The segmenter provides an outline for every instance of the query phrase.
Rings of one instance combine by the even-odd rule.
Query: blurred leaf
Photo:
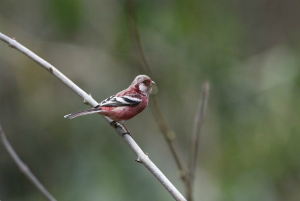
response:
[[[81,22],[82,18],[82,14],[83,8],[82,10],[83,5],[80,0],[51,0],[51,7],[50,7],[56,27],[61,33],[61,34],[66,35],[74,33],[79,26]]]

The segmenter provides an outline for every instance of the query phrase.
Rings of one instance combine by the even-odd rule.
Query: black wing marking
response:
[[[124,96],[120,97],[111,96],[100,103],[100,106],[112,107],[129,106],[134,106],[139,104],[142,100],[138,98],[128,96]]]

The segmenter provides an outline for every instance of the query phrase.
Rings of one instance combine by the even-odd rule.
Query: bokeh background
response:
[[[300,201],[300,56],[300,1],[262,0],[245,1],[241,0],[176,0],[152,1],[138,0],[136,4],[137,24],[145,54],[159,89],[157,96],[163,112],[177,137],[178,144],[184,159],[188,161],[193,121],[200,96],[201,85],[206,79],[212,84],[206,119],[202,130],[195,187],[195,199],[203,201]],[[115,201],[138,200],[148,201],[173,199],[154,177],[141,165],[134,162],[135,156],[125,143],[104,120],[95,115],[69,120],[62,118],[66,114],[88,108],[78,96],[37,64],[17,51],[0,41],[0,120],[8,138],[20,157],[43,184],[59,200],[96,200]],[[128,11],[124,0],[0,0],[0,32],[15,38],[24,45],[55,66],[73,81],[99,101],[127,87],[136,75],[143,73],[133,48],[128,23]],[[176,165],[149,109],[127,123],[135,140],[180,191],[184,194],[184,187],[178,176]],[[31,200],[44,200],[40,194],[18,169],[1,144],[0,149],[0,199],[4,201]]]

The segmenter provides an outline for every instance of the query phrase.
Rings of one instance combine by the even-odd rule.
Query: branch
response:
[[[56,200],[47,190],[39,181],[30,170],[27,165],[25,165],[14,150],[6,137],[6,136],[0,124],[0,136],[3,144],[8,153],[14,161],[19,168],[22,173],[30,180],[41,193],[47,200],[52,201],[56,201]]]
[[[9,44],[9,46],[18,50],[39,64],[43,67],[49,72],[56,77],[66,85],[84,100],[88,104],[93,107],[98,104],[94,99],[75,84],[52,65],[44,60],[16,41],[6,36],[0,32],[0,39],[5,42]],[[130,135],[124,135],[123,138],[124,140],[130,147],[140,161],[159,181],[173,197],[175,200],[182,201],[187,201],[181,194],[174,186],[156,166],[142,150],[132,138]],[[126,130],[119,124],[115,129],[120,136],[122,136],[122,133],[126,133]],[[112,121],[108,117],[102,116],[106,121],[110,123]]]
[[[200,135],[201,128],[204,120],[207,104],[209,97],[209,93],[210,87],[209,82],[206,82],[202,84],[201,93],[198,110],[195,117],[194,122],[193,130],[192,145],[190,155],[189,177],[189,183],[187,188],[187,192],[188,200],[191,201],[193,200],[192,191],[193,193],[193,188],[195,177],[195,171],[197,163],[197,159],[199,143]]]
[[[177,146],[175,143],[175,133],[170,127],[168,123],[162,113],[156,97],[155,93],[152,94],[152,99],[150,103],[150,108],[155,119],[159,127],[162,134],[167,142],[168,145],[175,160],[176,164],[178,168],[180,177],[185,183],[188,182],[188,178],[186,174],[185,168],[182,161],[181,156],[180,158],[181,155]],[[142,68],[151,78],[152,76],[151,71],[146,59],[144,53],[141,43],[139,33],[136,25],[135,10],[135,4],[134,0],[129,0],[128,2],[129,20],[130,32],[132,40],[135,46],[135,50],[138,58],[140,62]]]

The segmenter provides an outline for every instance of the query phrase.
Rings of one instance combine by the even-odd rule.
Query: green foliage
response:
[[[82,21],[83,6],[84,4],[79,0],[51,0],[50,5],[50,11],[51,11],[56,28],[61,34],[65,36],[66,35],[74,34]]]

